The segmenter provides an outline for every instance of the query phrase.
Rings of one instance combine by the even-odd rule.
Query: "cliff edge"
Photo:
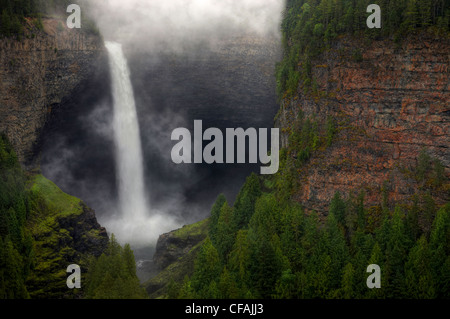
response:
[[[417,164],[421,150],[442,163],[444,174],[448,177],[450,173],[450,107],[450,84],[448,75],[450,42],[448,38],[434,37],[427,33],[407,37],[400,43],[389,40],[374,40],[368,45],[359,43],[357,38],[342,37],[330,48],[311,61],[311,73],[314,80],[314,92],[305,93],[301,84],[291,98],[284,98],[275,123],[282,133],[281,141],[283,148],[290,145],[290,134],[298,128],[299,116],[316,121],[319,128],[325,129],[328,120],[334,122],[335,130],[333,141],[329,147],[317,150],[296,174],[299,186],[292,197],[307,209],[326,213],[331,199],[338,190],[343,195],[354,190],[364,189],[366,205],[377,205],[383,192],[387,202],[411,202],[411,196],[428,181],[417,182],[412,173]],[[433,194],[438,205],[448,201],[448,189],[437,189]],[[294,152],[288,156],[295,157],[299,156]]]
[[[25,27],[24,35],[20,41],[15,38],[0,38],[0,131],[5,132],[17,153],[20,162],[24,168],[31,169],[38,165],[39,137],[43,127],[52,111],[62,103],[63,99],[80,91],[84,81],[88,79],[97,71],[98,67],[107,63],[102,40],[98,34],[90,33],[81,29],[69,29],[62,20],[51,18],[43,18],[43,30],[39,30],[29,18]]]

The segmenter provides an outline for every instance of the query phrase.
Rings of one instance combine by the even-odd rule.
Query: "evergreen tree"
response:
[[[220,215],[220,213],[221,209],[226,201],[224,194],[220,194],[217,198],[211,209],[211,214],[209,226],[209,236],[211,240],[214,244],[218,242],[216,240],[217,232],[217,227]]]
[[[112,234],[110,240],[107,251],[98,258],[90,260],[86,282],[86,294],[87,298],[98,299],[143,299],[147,297],[146,293],[140,285],[136,272],[134,256],[128,244],[123,249],[116,240],[114,234]]]
[[[326,230],[324,234],[326,237],[328,249],[327,253],[331,258],[331,266],[330,264],[332,274],[329,283],[330,287],[335,288],[339,286],[340,280],[340,275],[344,266],[347,262],[349,255],[348,250],[343,232],[341,228],[339,228],[337,221],[334,214],[329,214],[327,218]]]
[[[292,299],[297,297],[298,283],[297,276],[292,273],[291,269],[286,269],[288,270],[283,271],[279,280],[277,283],[276,290],[276,298],[283,299]]]
[[[412,249],[409,254],[408,260],[405,264],[405,271],[407,296],[412,299],[429,299],[435,297],[435,289],[429,261],[431,256],[427,241],[424,235],[423,235]]]
[[[237,196],[234,206],[233,223],[236,230],[246,228],[254,212],[255,208],[256,201],[261,195],[261,188],[259,180],[256,174],[252,173],[246,180],[244,185]]]
[[[419,238],[420,233],[419,216],[419,211],[420,209],[418,203],[418,196],[414,196],[412,200],[413,203],[411,208],[410,208],[406,217],[406,229],[409,234],[409,236],[410,240],[415,241]]]
[[[232,222],[233,212],[233,208],[229,206],[227,202],[225,202],[220,210],[220,214],[217,226],[217,231],[215,247],[216,247],[220,258],[224,264],[230,251],[234,243],[234,237],[235,235]]]
[[[345,218],[346,206],[345,202],[341,197],[341,196],[340,192],[336,192],[330,203],[329,210],[329,214],[333,214],[335,217],[338,223],[343,226],[345,225]]]
[[[7,10],[5,9],[4,8],[1,15],[0,28],[0,33],[6,36],[10,36],[11,30],[11,19],[9,14]]]
[[[225,267],[221,274],[219,279],[218,290],[219,298],[224,299],[235,299],[240,297],[239,294],[239,290],[236,284],[236,281],[226,267]]]
[[[198,298],[212,298],[216,293],[215,289],[218,288],[210,285],[214,282],[218,280],[222,270],[218,252],[211,242],[211,240],[207,237],[198,254],[195,264],[194,274],[192,276],[191,281],[191,285],[193,289],[197,294]],[[210,291],[210,288],[213,288],[213,291]]]
[[[450,295],[450,274],[449,270],[450,260],[449,258],[450,254],[450,204],[447,204],[438,211],[433,224],[433,229],[430,238],[430,243],[431,257],[429,261],[431,268],[434,282],[436,283],[436,293],[438,298],[448,298]]]
[[[232,251],[231,251],[228,265],[229,265],[231,271],[235,273],[239,283],[245,286],[249,275],[248,271],[249,263],[249,245],[247,237],[248,230],[239,230],[237,234],[235,242]]]
[[[384,265],[384,258],[381,250],[380,247],[377,242],[376,242],[373,247],[370,258],[368,264],[368,265],[375,264],[379,266],[380,266],[381,272],[382,270],[380,281],[381,279],[381,288],[374,288],[367,291],[367,297],[372,298],[381,298],[385,297],[385,292],[388,288],[387,283],[387,279],[384,275],[385,268]]]
[[[284,208],[282,214],[282,218],[281,222],[282,226],[280,238],[284,255],[288,258],[290,264],[293,270],[300,271],[301,267],[301,262],[300,258],[301,250],[301,240],[303,233],[304,215],[303,211],[299,205],[289,205]]]
[[[352,299],[355,295],[354,296],[355,286],[354,288],[355,282],[355,272],[352,264],[348,263],[345,267],[343,273],[341,286],[340,290],[339,297],[343,299]]]
[[[387,245],[387,249],[386,253],[387,257],[387,261],[386,265],[387,271],[387,276],[390,280],[389,284],[391,297],[402,297],[404,292],[404,263],[407,257],[408,245],[410,244],[406,235],[403,221],[401,215],[401,209],[396,206],[392,220],[392,228],[389,235],[389,239]]]

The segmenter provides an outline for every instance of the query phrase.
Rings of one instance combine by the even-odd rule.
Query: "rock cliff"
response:
[[[293,197],[308,209],[326,212],[330,200],[337,190],[346,195],[349,191],[365,189],[367,205],[378,205],[381,192],[386,192],[388,202],[408,201],[420,186],[408,172],[416,166],[419,153],[424,149],[431,157],[436,158],[443,164],[446,176],[450,174],[450,107],[449,57],[450,43],[449,38],[435,37],[428,34],[420,34],[408,38],[399,43],[387,40],[379,41],[375,40],[368,44],[359,43],[357,39],[343,38],[338,41],[328,50],[312,61],[312,75],[317,85],[317,94],[304,94],[301,86],[293,97],[283,101],[275,123],[282,131],[282,145],[287,147],[289,131],[301,110],[306,117],[316,117],[320,126],[324,127],[327,117],[333,118],[337,124],[337,134],[331,146],[321,152],[315,153],[298,175],[300,187]],[[440,190],[435,193],[438,204],[448,200],[448,190]]]
[[[107,63],[101,37],[85,30],[68,29],[62,20],[47,17],[43,22],[43,29],[39,30],[31,19],[27,19],[24,35],[20,38],[0,38],[0,132],[5,132],[12,145],[23,168],[29,171],[39,167],[40,146],[43,129],[49,118],[81,92],[100,68],[104,67]],[[41,175],[29,174],[32,212],[28,218],[26,228],[33,240],[33,264],[26,283],[27,289],[32,298],[81,298],[83,293],[78,290],[68,290],[66,284],[67,274],[65,270],[69,264],[79,264],[83,272],[87,269],[88,259],[94,256],[98,257],[104,252],[108,244],[107,232],[97,221],[94,211],[88,207],[79,199],[64,193],[54,184]]]
[[[157,244],[155,254],[147,272],[154,274],[150,279],[146,281],[143,285],[151,298],[160,298],[167,295],[170,283],[173,282],[181,283],[186,276],[191,276],[194,270],[194,262],[200,247],[207,235],[208,231],[209,219],[206,219],[194,224],[186,225],[179,229],[160,235]]]
[[[25,35],[20,41],[13,38],[6,38],[0,39],[0,131],[4,131],[16,150],[19,160],[24,167],[29,169],[35,167],[38,163],[38,145],[40,133],[48,118],[54,109],[59,107],[64,98],[81,91],[84,81],[90,78],[98,68],[104,64],[106,60],[101,37],[94,34],[90,34],[82,29],[68,29],[64,22],[57,19],[48,18],[43,20],[43,30],[38,30],[30,19],[27,23],[25,30]]]
[[[91,256],[99,257],[106,249],[108,244],[108,238],[106,230],[98,224],[94,211],[88,207],[79,199],[64,193],[52,182],[41,175],[36,175],[31,183],[30,190],[33,195],[33,212],[27,221],[27,227],[34,240],[34,266],[27,281],[27,288],[32,298],[58,298],[65,297],[70,298],[82,296],[83,291],[72,291],[67,289],[66,283],[67,275],[65,271],[68,265],[77,264],[86,272],[88,260]]]

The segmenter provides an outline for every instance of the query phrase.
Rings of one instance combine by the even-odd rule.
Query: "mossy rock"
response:
[[[80,298],[83,290],[71,291],[67,288],[66,281],[68,275],[66,271],[68,264],[78,264],[82,269],[86,266],[85,261],[94,254],[94,250],[98,253],[105,249],[108,241],[105,230],[99,226],[93,213],[80,199],[65,193],[55,184],[41,175],[34,175],[30,180],[29,185],[32,201],[30,218],[27,222],[27,227],[30,231],[34,239],[34,250],[35,254],[34,265],[26,284],[32,298]]]

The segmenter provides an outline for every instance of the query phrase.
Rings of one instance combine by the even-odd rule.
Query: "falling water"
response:
[[[145,188],[143,170],[143,159],[137,114],[127,61],[123,53],[121,44],[107,41],[105,45],[108,51],[111,76],[114,107],[113,126],[116,151],[116,162],[118,182],[119,205],[118,209],[120,214],[104,223],[108,230],[116,235],[117,239],[123,243],[129,243],[135,247],[153,245],[160,234],[173,229],[178,226],[174,219],[155,209],[151,210],[145,194]]]
[[[118,209],[120,214],[104,223],[108,230],[116,235],[117,239],[123,243],[129,243],[135,247],[153,245],[160,234],[173,229],[178,226],[174,219],[155,209],[151,210],[145,194],[145,188],[143,170],[143,159],[137,114],[127,61],[123,53],[121,44],[107,41],[105,45],[108,51],[111,76],[114,107],[113,126],[116,151],[116,162],[118,182],[119,205]]]
[[[139,126],[128,66],[120,44],[113,42],[106,42],[105,45],[109,53],[109,59],[112,81],[112,88],[114,104],[114,112],[113,125],[116,148],[116,155],[118,182],[119,205],[122,216],[127,216],[132,220],[145,218],[147,210],[147,206],[144,188],[142,156],[141,142],[139,132]]]

